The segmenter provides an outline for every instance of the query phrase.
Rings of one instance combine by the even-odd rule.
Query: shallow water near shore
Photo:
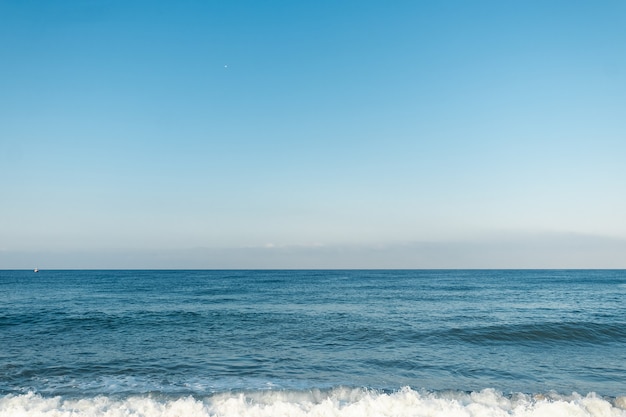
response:
[[[36,274],[31,271],[0,271],[0,415],[195,415],[626,415],[626,270],[531,270],[199,271],[42,271]]]

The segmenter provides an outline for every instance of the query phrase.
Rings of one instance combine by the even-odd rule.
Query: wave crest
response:
[[[593,393],[583,396],[576,394],[565,396],[552,393],[532,395],[520,394],[504,395],[492,389],[469,393],[455,391],[443,392],[422,392],[407,388],[388,393],[374,390],[355,388],[337,388],[330,390],[233,392],[217,394],[202,398],[184,397],[167,399],[150,396],[136,396],[120,399],[104,396],[79,399],[48,398],[32,393],[20,395],[8,395],[0,399],[0,417],[30,416],[37,417],[80,417],[85,416],[130,417],[225,417],[246,415],[259,417],[272,416],[340,416],[352,417],[373,416],[425,416],[434,417],[465,416],[469,417],[510,416],[526,417],[555,416],[626,417],[626,397],[602,398]]]

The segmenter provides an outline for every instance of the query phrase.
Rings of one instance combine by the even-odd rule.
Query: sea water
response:
[[[626,416],[626,270],[524,270],[176,271],[44,271],[36,273],[29,271],[0,271],[0,416],[536,416]]]

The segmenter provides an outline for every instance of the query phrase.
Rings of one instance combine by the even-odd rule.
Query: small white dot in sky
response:
[[[228,68],[228,65],[224,65],[224,68]]]

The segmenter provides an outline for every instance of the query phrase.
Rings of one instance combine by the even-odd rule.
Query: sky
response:
[[[621,0],[591,1],[357,1],[65,0],[0,0],[0,268],[626,268],[626,2]]]

